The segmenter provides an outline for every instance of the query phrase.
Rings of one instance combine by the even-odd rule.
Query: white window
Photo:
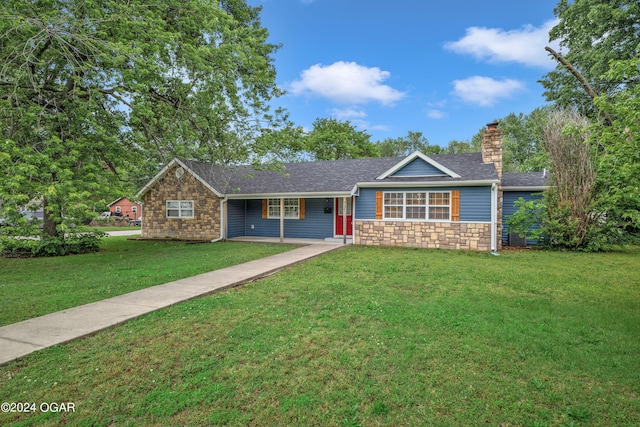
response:
[[[430,220],[440,220],[449,221],[451,210],[451,192],[385,192],[383,199],[383,207],[384,219]]]
[[[166,202],[166,216],[170,218],[194,218],[194,201],[175,200],[171,200]]]
[[[121,206],[116,206],[115,211],[117,213],[121,213]]]
[[[411,192],[406,194],[405,200],[406,204],[406,213],[405,215],[406,219],[426,219],[427,203],[427,197],[425,192]]]
[[[133,214],[137,214],[137,206],[132,206],[132,212]]]
[[[429,201],[428,205],[429,213],[429,220],[450,220],[451,201],[450,192],[435,192],[433,193],[429,193]]]
[[[298,198],[284,198],[284,218],[293,219],[299,219],[299,208],[300,204]],[[273,199],[268,199],[268,218],[273,219],[280,218],[280,199],[276,198],[271,198]]]
[[[392,192],[388,193],[384,193],[384,218],[393,219],[402,219],[403,217],[404,193],[398,192]]]

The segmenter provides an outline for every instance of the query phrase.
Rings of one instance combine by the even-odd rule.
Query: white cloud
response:
[[[498,28],[474,27],[468,28],[464,37],[457,41],[445,43],[445,48],[458,53],[471,55],[480,60],[487,60],[491,62],[515,62],[529,66],[534,66],[548,68],[554,68],[556,64],[548,55],[543,47],[550,45],[557,49],[557,43],[549,43],[549,30],[559,22],[555,19],[549,21],[538,27],[528,25],[517,30],[505,30]]]
[[[344,109],[333,109],[331,113],[332,117],[342,120],[347,119],[358,118],[362,118],[367,116],[366,112],[357,109],[351,108]]]
[[[391,128],[387,125],[369,125],[368,127],[367,125],[367,130],[378,131],[389,131],[390,129]]]
[[[301,78],[291,83],[289,88],[292,94],[297,95],[308,93],[324,97],[336,102],[355,105],[375,101],[385,105],[391,105],[403,98],[406,94],[382,83],[390,77],[390,73],[375,67],[366,67],[353,62],[346,62],[340,61],[326,66],[319,64],[314,65],[301,73]]]
[[[434,109],[429,109],[426,114],[428,118],[435,119],[441,119],[446,117],[446,113],[440,110]]]
[[[440,109],[445,107],[447,103],[447,101],[446,99],[442,99],[442,100],[431,102],[430,101],[427,105],[433,108],[435,108]]]
[[[476,104],[482,106],[492,106],[498,99],[511,97],[514,93],[524,89],[524,84],[517,80],[510,79],[496,80],[488,77],[478,76],[473,76],[462,80],[455,80],[453,83],[454,87],[453,94],[460,98],[466,102]]]
[[[371,129],[372,127],[371,123],[367,119],[366,121],[367,114],[365,111],[358,109],[353,108],[349,108],[341,109],[335,108],[331,110],[330,115],[331,117],[341,121],[348,121],[356,128],[363,130]]]
[[[379,124],[375,125],[365,119],[368,116],[366,112],[362,110],[354,108],[349,108],[341,109],[335,108],[330,111],[330,116],[341,121],[348,121],[356,128],[366,132],[371,131],[389,131],[389,126]]]

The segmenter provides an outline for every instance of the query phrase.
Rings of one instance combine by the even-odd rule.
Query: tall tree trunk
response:
[[[43,215],[43,230],[44,234],[50,237],[58,237],[58,233],[56,225],[56,221],[54,220],[52,215],[47,208],[49,203],[47,198],[44,198],[43,205],[44,214]]]

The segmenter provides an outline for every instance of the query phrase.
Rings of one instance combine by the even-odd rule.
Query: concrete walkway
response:
[[[302,247],[283,253],[164,284],[35,318],[9,325],[0,328],[0,366],[41,349],[89,335],[109,327],[153,311],[184,301],[231,287],[240,285],[268,275],[283,268],[333,250],[343,246],[338,244],[316,244]]]
[[[129,230],[109,231],[105,233],[109,235],[110,236],[131,236],[138,235],[142,234],[140,229],[137,230]]]

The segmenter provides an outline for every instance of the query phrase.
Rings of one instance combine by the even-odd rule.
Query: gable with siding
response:
[[[391,173],[391,177],[414,177],[437,176],[447,176],[447,174],[440,169],[433,165],[427,162],[420,158],[416,158],[400,169],[392,174]]]

